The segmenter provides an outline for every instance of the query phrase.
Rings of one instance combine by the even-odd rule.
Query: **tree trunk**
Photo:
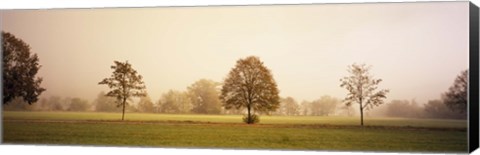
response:
[[[251,111],[250,113],[251,107],[249,106],[247,106],[248,115],[247,118],[247,124],[253,124],[253,122],[251,116]]]
[[[361,126],[363,126],[363,109],[364,108],[360,107],[361,119]]]
[[[358,104],[360,104],[360,108],[361,120],[361,125],[363,128],[363,110],[362,99],[360,99],[360,103]]]
[[[122,122],[124,119],[125,109],[126,99],[123,99],[123,103],[122,104],[123,108],[122,113]]]

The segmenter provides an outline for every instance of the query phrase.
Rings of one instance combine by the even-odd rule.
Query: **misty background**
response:
[[[456,76],[463,70],[468,69],[468,10],[464,9],[468,3],[453,3],[403,3],[357,4],[291,5],[276,6],[182,7],[105,9],[10,10],[1,12],[1,29],[14,34],[30,45],[33,52],[38,54],[42,67],[37,75],[44,78],[42,86],[47,89],[41,96],[45,102],[54,103],[58,101],[69,105],[84,102],[94,105],[102,91],[107,92],[107,88],[97,84],[102,79],[111,75],[110,67],[114,60],[124,61],[128,60],[144,79],[151,102],[156,103],[169,97],[164,97],[170,90],[187,91],[187,87],[201,79],[207,79],[221,83],[238,59],[251,55],[257,55],[272,72],[280,90],[280,96],[286,98],[281,102],[286,106],[290,96],[300,108],[298,114],[322,115],[326,113],[331,115],[348,114],[348,110],[332,113],[315,111],[313,107],[322,107],[320,103],[340,103],[347,91],[340,87],[339,79],[347,74],[347,66],[355,62],[371,65],[374,77],[384,79],[379,88],[390,89],[385,105],[381,105],[376,112],[372,110],[369,115],[385,114],[389,105],[407,106],[411,108],[419,107],[422,111],[410,115],[424,115],[422,107],[436,105],[436,100],[451,86]],[[288,114],[287,110],[281,108],[277,113]],[[341,104],[334,109],[342,109]],[[140,101],[136,100],[134,105],[138,105]]]

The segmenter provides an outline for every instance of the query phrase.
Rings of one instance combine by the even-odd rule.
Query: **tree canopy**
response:
[[[442,95],[442,100],[443,98],[444,102],[451,110],[460,112],[461,113],[465,113],[467,110],[467,106],[468,98],[467,100],[468,78],[468,70],[464,70],[457,76],[452,86],[449,88],[447,92]]]
[[[221,102],[219,99],[219,93],[220,95],[218,88],[220,85],[219,83],[211,80],[204,79],[200,79],[191,85],[187,88],[187,92],[193,106],[192,111],[192,112],[196,113],[211,114],[219,114],[221,111]]]
[[[236,108],[234,109],[247,108],[247,115],[244,119],[246,123],[251,124],[255,123],[257,116],[251,114],[256,113],[275,111],[279,106],[280,101],[279,92],[277,85],[270,70],[264,66],[263,62],[258,57],[251,56],[238,60],[235,67],[230,71],[225,80],[222,88],[220,98],[224,103],[225,109],[229,109]]]
[[[186,97],[186,100],[190,100],[185,96],[183,96],[183,93],[175,90],[170,90],[166,93],[162,94],[161,99],[157,102],[158,110],[159,112],[166,113],[179,113],[182,105],[181,105],[185,99]]]
[[[124,120],[125,108],[128,100],[134,97],[146,97],[146,91],[145,93],[146,86],[142,80],[142,76],[137,74],[137,72],[128,62],[124,62],[114,61],[115,65],[110,66],[114,70],[111,77],[104,79],[97,84],[103,85],[101,84],[107,85],[111,90],[105,95],[111,97],[115,97],[117,101],[117,104],[122,106],[122,120]]]
[[[15,98],[20,97],[29,104],[31,104],[37,101],[40,94],[46,90],[40,86],[42,79],[41,77],[35,77],[41,67],[37,54],[31,54],[30,50],[31,50],[30,46],[22,40],[16,37],[12,34],[7,32],[2,32],[2,40],[3,62],[3,104],[7,104]]]

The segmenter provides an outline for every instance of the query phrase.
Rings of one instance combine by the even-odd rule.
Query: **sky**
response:
[[[258,56],[271,71],[280,91],[280,97],[293,96],[297,101],[318,99],[325,94],[342,99],[346,96],[347,91],[340,87],[340,78],[348,76],[347,65],[364,63],[372,66],[370,72],[374,77],[384,79],[378,87],[391,90],[386,101],[398,99],[416,100],[421,103],[437,98],[451,86],[456,76],[468,67],[468,2],[446,2],[434,3],[424,2],[417,3],[328,4],[301,5],[182,7],[78,9],[2,10],[0,16],[0,28],[4,31],[10,32],[30,45],[31,51],[38,54],[42,67],[37,75],[44,79],[41,85],[47,89],[40,97],[47,97],[53,95],[65,97],[80,97],[93,101],[100,91],[109,91],[106,85],[97,85],[102,79],[110,76],[112,72],[110,68],[114,60],[127,61],[143,76],[149,96],[155,101],[170,89],[183,90],[201,78],[222,82],[238,59],[253,55]]]

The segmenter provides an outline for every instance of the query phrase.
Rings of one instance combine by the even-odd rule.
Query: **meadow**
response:
[[[121,113],[67,112],[3,112],[3,143],[19,144],[89,145],[114,146],[167,147],[196,148],[258,149],[300,150],[386,151],[405,152],[465,152],[467,148],[466,120],[407,119],[401,118],[365,118],[366,127],[360,127],[358,117],[289,116],[261,116],[260,124],[250,125],[242,123],[240,115],[195,115],[126,113],[126,121],[119,121]]]

